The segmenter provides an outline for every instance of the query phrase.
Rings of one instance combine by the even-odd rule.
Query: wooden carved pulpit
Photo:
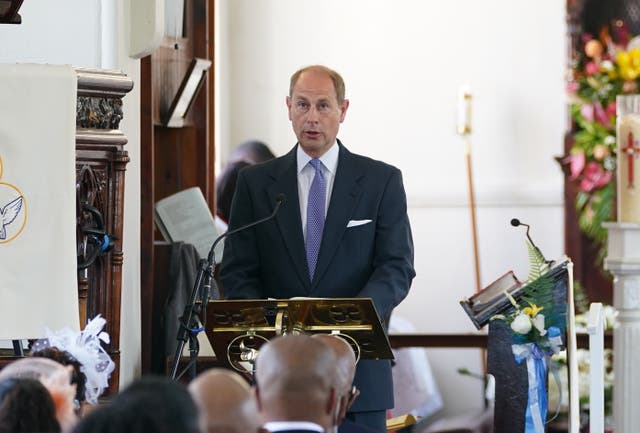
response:
[[[122,249],[125,172],[129,157],[124,147],[128,139],[119,129],[119,123],[123,116],[122,99],[133,87],[133,81],[120,71],[91,69],[77,69],[78,79],[76,126],[76,165],[78,284],[81,328],[92,318],[99,314],[106,319],[106,331],[110,336],[110,343],[105,345],[105,349],[116,364],[116,368],[110,379],[110,390],[117,390],[119,385],[120,347],[120,316],[123,254]]]

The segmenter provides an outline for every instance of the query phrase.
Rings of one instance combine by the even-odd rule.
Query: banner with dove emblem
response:
[[[45,328],[56,329],[67,327],[78,330],[79,325],[76,261],[75,134],[77,75],[71,66],[27,64],[0,64],[0,192],[0,340],[36,338],[44,336]]]

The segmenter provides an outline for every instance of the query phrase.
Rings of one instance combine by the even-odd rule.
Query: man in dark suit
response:
[[[414,276],[412,239],[401,172],[388,164],[349,152],[337,138],[340,123],[344,120],[349,104],[345,96],[344,82],[337,72],[318,65],[300,69],[291,78],[289,95],[286,99],[289,117],[298,140],[297,145],[285,156],[241,170],[232,207],[229,229],[234,229],[271,213],[274,209],[277,195],[284,194],[286,202],[273,220],[227,238],[221,269],[222,289],[228,299],[245,299],[307,297],[366,297],[372,299],[380,318],[386,326],[392,310],[406,295]],[[348,415],[351,420],[384,432],[386,409],[394,407],[390,362],[362,360],[358,366],[355,383],[362,393]]]

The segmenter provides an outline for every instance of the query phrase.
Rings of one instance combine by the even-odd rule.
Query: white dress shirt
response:
[[[302,430],[315,431],[319,433],[323,433],[324,429],[319,425],[315,423],[311,422],[303,421],[275,421],[271,422],[267,422],[262,427],[270,432],[284,431],[289,430]]]
[[[315,169],[308,163],[312,158],[303,151],[299,144],[297,147],[297,168],[298,190],[301,219],[304,238],[306,242],[306,223],[307,215],[308,195],[315,173]],[[339,147],[336,141],[333,146],[321,157],[319,158],[322,163],[322,168],[326,184],[325,213],[325,218],[329,206],[332,189],[338,164]]]

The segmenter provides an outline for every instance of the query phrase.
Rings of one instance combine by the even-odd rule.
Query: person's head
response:
[[[336,358],[333,352],[328,346],[317,340],[305,335],[290,335],[273,339],[261,347],[256,366],[256,393],[259,407],[265,421],[306,421],[315,422],[327,430],[335,425],[336,392],[332,373],[335,367]]]
[[[230,155],[229,160],[230,162],[239,161],[245,161],[251,164],[258,164],[275,158],[275,156],[268,146],[263,142],[255,140],[250,140],[245,142],[244,142],[234,148]]]
[[[237,183],[238,175],[241,169],[252,164],[242,160],[240,161],[230,162],[229,164],[225,165],[216,182],[216,213],[225,223],[229,222],[232,201],[235,191]]]
[[[336,72],[324,66],[314,65],[300,69],[293,74],[290,81],[289,94],[286,99],[288,114],[299,144],[308,155],[315,158],[320,157],[330,149],[336,141],[340,123],[344,121],[349,104],[349,102],[345,97],[345,86],[342,77]]]
[[[48,391],[54,401],[56,417],[61,427],[62,431],[68,431],[77,421],[74,401],[76,393],[76,386],[72,385],[71,381],[73,366],[65,366],[51,359],[35,357],[25,357],[11,363],[4,367],[0,372],[0,380],[11,378],[27,378],[39,380]]]
[[[12,362],[4,367],[0,372],[0,380],[6,378],[30,378],[39,379],[45,377],[50,377],[61,371],[66,371],[71,377],[71,367],[66,368],[58,362],[48,358],[39,358],[25,357]]]
[[[334,371],[334,379],[339,396],[338,419],[339,424],[344,418],[347,411],[351,406],[359,394],[359,391],[354,387],[353,382],[355,376],[356,366],[356,359],[354,351],[348,342],[342,338],[338,336],[327,334],[314,334],[313,337],[325,344],[332,349],[337,359],[336,369]]]
[[[189,385],[188,389],[200,410],[201,416],[202,433],[257,433],[260,427],[261,422],[254,394],[251,388],[241,376],[229,370],[220,368],[215,368],[206,371],[197,376]]]
[[[121,427],[120,421],[117,417],[117,410],[108,403],[107,404],[99,406],[93,409],[87,414],[83,416],[73,430],[72,433],[121,433],[129,431],[130,426],[125,425]]]
[[[109,410],[117,422],[118,431],[125,433],[141,433],[145,432],[168,433],[172,432],[193,433],[199,433],[198,409],[184,385],[165,377],[147,376],[135,381],[114,397],[109,406]]]
[[[60,425],[56,417],[56,410],[53,398],[45,387],[39,380],[31,378],[8,378],[0,381],[0,433],[10,433],[45,432],[56,433],[61,431]]]
[[[73,369],[71,376],[71,384],[76,386],[76,392],[75,399],[80,403],[85,401],[85,397],[86,375],[81,370],[82,364],[67,351],[58,349],[57,347],[47,347],[42,349],[31,352],[30,356],[35,357],[51,359],[65,366],[70,365]]]

